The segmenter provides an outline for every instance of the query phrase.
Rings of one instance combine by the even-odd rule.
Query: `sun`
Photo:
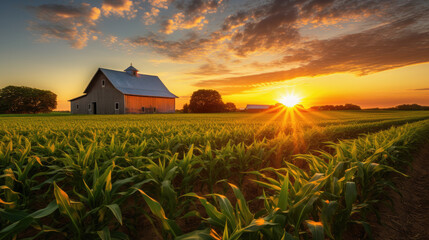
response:
[[[300,103],[301,102],[301,98],[298,96],[293,94],[289,94],[287,95],[282,97],[279,101],[279,102],[288,107],[293,107]]]

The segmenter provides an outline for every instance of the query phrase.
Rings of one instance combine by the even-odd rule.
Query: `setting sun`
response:
[[[279,102],[288,107],[293,107],[301,102],[301,98],[295,95],[291,94],[283,97],[279,100]]]

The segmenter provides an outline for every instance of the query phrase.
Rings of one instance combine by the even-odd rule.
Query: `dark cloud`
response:
[[[175,5],[179,12],[175,14],[170,18],[165,20],[161,23],[161,27],[160,32],[170,34],[177,30],[185,29],[189,29],[193,28],[202,29],[202,27],[208,23],[208,21],[205,16],[209,13],[213,13],[217,11],[218,8],[222,2],[222,0],[190,0],[188,1],[182,0],[175,1]]]
[[[241,86],[245,88],[264,83],[273,83],[293,79],[299,77],[304,77],[336,73],[341,72],[351,72],[360,75],[362,75],[429,61],[429,26],[421,21],[427,12],[422,12],[421,15],[399,20],[385,25],[362,32],[325,40],[315,40],[304,43],[301,49],[291,51],[292,55],[288,55],[284,57],[284,62],[280,61],[274,62],[279,65],[288,63],[290,58],[299,61],[305,62],[301,66],[287,70],[253,75],[200,81],[196,86],[201,87],[228,86]],[[419,26],[424,23],[426,27]],[[297,53],[296,57],[293,53]]]
[[[419,91],[429,91],[429,88],[420,88],[416,89],[412,89],[412,90]]]
[[[92,7],[88,4],[84,3],[77,6],[72,5],[50,4],[46,4],[28,7],[29,10],[35,13],[37,20],[30,23],[29,29],[39,34],[43,40],[56,39],[60,39],[68,41],[72,47],[79,49],[85,47],[90,37],[96,32],[95,28],[96,22],[99,18],[100,14],[100,10],[96,7]]]
[[[189,1],[179,0],[175,2],[176,6],[176,8],[183,11],[185,15],[192,15],[204,13],[211,11],[213,11],[217,9],[222,0],[191,0]]]

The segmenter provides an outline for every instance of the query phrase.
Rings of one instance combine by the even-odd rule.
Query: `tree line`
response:
[[[418,104],[401,104],[403,105],[398,105],[394,107],[388,108],[372,108],[368,110],[429,110],[429,106],[422,106]]]
[[[361,107],[357,105],[351,104],[347,104],[343,105],[332,105],[314,106],[312,107],[308,110],[319,111],[326,111],[343,110],[361,110]]]
[[[57,95],[51,91],[21,86],[8,86],[0,89],[0,114],[9,113],[14,113],[18,114],[27,113],[46,113],[50,112],[56,108],[57,104]]]

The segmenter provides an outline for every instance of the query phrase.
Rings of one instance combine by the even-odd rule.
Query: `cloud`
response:
[[[210,62],[199,66],[196,70],[192,71],[187,74],[194,75],[206,76],[213,75],[220,75],[227,74],[231,73],[231,71],[226,65],[222,64],[216,63],[209,61]]]
[[[324,40],[314,40],[303,43],[301,48],[295,50],[291,49],[288,55],[284,56],[283,60],[273,62],[273,64],[280,65],[290,63],[289,59],[302,62],[301,66],[286,70],[244,76],[215,79],[211,79],[198,82],[195,86],[202,87],[225,87],[232,86],[240,87],[244,90],[263,84],[270,84],[300,77],[307,77],[344,72],[350,72],[359,75],[363,75],[414,64],[429,62],[429,26],[425,22],[425,17],[426,12],[422,12],[420,16],[414,16],[389,23],[382,26],[367,30],[359,33],[342,36]]]
[[[111,14],[123,17],[128,16],[126,17],[131,18],[135,17],[136,11],[137,10],[133,9],[133,4],[132,0],[103,0],[102,6],[103,14],[107,16],[111,15]]]
[[[160,10],[157,8],[152,7],[150,13],[149,11],[144,13],[143,18],[145,25],[151,25],[155,23],[156,21],[156,19],[155,19],[159,14]]]
[[[416,89],[412,89],[412,90],[419,91],[429,91],[429,88],[420,88]]]
[[[166,34],[170,34],[177,30],[182,29],[187,29],[196,28],[200,31],[204,25],[208,23],[204,16],[195,16],[190,18],[186,18],[184,14],[180,12],[180,13],[175,14],[172,18],[167,20],[162,23],[162,28],[160,31]]]
[[[166,40],[161,36],[154,34],[142,37],[143,36],[126,39],[130,44],[137,47],[148,47],[158,53],[169,57],[176,60],[193,62],[195,59],[199,59],[202,56],[207,56],[213,52],[211,50],[219,46],[216,44],[223,39],[221,39],[222,36],[218,33],[213,33],[206,37],[202,38],[196,33],[188,33],[186,38],[176,41]]]
[[[31,21],[29,27],[30,30],[35,32],[40,35],[42,41],[48,41],[51,39],[59,39],[68,41],[70,45],[74,48],[80,49],[86,46],[87,42],[90,37],[94,38],[94,34],[98,33],[95,29],[96,22],[100,16],[100,9],[93,7],[83,2],[80,6],[53,4],[46,4],[28,7],[29,10],[35,13],[37,21]]]
[[[168,9],[169,2],[170,3],[174,0],[148,0],[148,1],[152,7],[159,8]]]
[[[352,20],[361,20],[373,16],[379,16],[386,12],[385,10],[394,5],[399,1],[361,0],[350,0],[346,1],[332,0],[309,0],[311,1],[306,1],[300,6],[301,16],[301,21],[305,23],[311,23],[317,25],[329,25]]]
[[[113,35],[108,35],[110,36],[105,37],[103,40],[104,45],[108,47],[111,47],[118,43],[118,37]]]
[[[189,1],[179,0],[175,2],[176,4],[176,8],[180,11],[172,16],[173,17],[162,22],[160,32],[167,34],[170,34],[177,30],[188,29],[197,28],[195,29],[201,30],[204,25],[208,24],[209,21],[207,20],[205,15],[211,13],[215,13],[222,2],[222,0],[191,0]]]

